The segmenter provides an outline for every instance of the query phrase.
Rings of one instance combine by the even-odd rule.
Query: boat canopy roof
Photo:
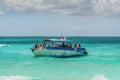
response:
[[[42,40],[42,42],[74,42],[72,40],[68,40],[64,39],[65,40],[59,39],[45,39],[47,40]]]

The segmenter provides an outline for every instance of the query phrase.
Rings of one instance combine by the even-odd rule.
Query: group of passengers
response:
[[[72,43],[66,43],[65,45],[64,41],[62,44],[56,44],[52,43],[52,46],[49,47],[59,47],[68,48],[72,48]],[[82,46],[79,44],[74,44],[74,48],[80,48]]]
[[[43,49],[47,46],[46,45],[45,43],[39,45],[37,42],[34,47],[34,49]]]
[[[61,47],[68,48],[72,48],[72,44],[70,43],[65,44],[64,42],[60,44],[55,43],[57,44],[52,43],[52,45],[48,45],[48,47]]]
[[[72,43],[66,43],[65,45],[64,41],[62,44],[56,44],[52,43],[51,45],[48,45],[48,47],[59,47],[68,48],[72,48]],[[34,49],[43,49],[47,46],[45,45],[47,44],[43,43],[39,45],[37,42],[34,47]],[[82,46],[79,44],[74,44],[74,48],[80,48]]]
[[[80,48],[82,46],[80,44],[76,44],[75,43],[74,48]]]

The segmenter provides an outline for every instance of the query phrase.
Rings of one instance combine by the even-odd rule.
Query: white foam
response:
[[[0,80],[32,80],[32,78],[27,76],[20,76],[16,75],[18,76],[0,76]]]
[[[100,74],[93,76],[94,77],[90,80],[110,80],[108,78],[101,74]]]
[[[0,44],[0,47],[7,47],[9,45],[7,44]]]

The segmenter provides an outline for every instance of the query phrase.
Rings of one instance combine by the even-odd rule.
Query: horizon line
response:
[[[59,36],[61,35],[52,36],[50,34],[49,36],[45,35],[40,36],[42,35],[38,36],[0,36],[1,37],[60,37],[64,35]],[[120,36],[74,36],[70,35],[72,36],[65,36],[68,37],[120,37]]]

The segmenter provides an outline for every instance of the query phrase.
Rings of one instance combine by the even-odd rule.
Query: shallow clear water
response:
[[[120,37],[68,37],[68,39],[71,39],[77,41],[75,42],[80,42],[82,46],[86,48],[89,54],[87,55],[89,56],[85,56],[70,58],[64,58],[44,57],[34,57],[34,56],[30,49],[34,44],[34,43],[43,39],[53,38],[57,38],[55,37],[1,37],[0,40],[0,80],[45,80],[119,80],[120,78],[119,74],[120,74],[120,49]]]

